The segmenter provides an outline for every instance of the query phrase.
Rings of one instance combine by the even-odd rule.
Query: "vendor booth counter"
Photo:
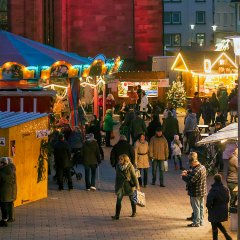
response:
[[[48,137],[48,115],[45,113],[42,114],[38,113],[14,112],[0,112],[0,156],[7,156],[13,158],[13,161],[16,167],[17,185],[17,199],[15,202],[15,206],[17,206],[47,197],[47,193],[48,183],[47,178],[48,174],[47,169],[46,153],[45,149]]]

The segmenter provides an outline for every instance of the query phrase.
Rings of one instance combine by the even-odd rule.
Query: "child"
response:
[[[179,160],[180,169],[183,170],[181,155],[181,151],[182,145],[181,140],[180,142],[179,137],[178,135],[174,135],[174,139],[171,143],[172,154],[172,158],[174,159],[175,170],[178,170],[177,159]]]

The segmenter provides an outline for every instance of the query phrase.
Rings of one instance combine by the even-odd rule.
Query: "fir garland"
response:
[[[44,160],[47,161],[48,161],[48,154],[49,150],[48,141],[46,140],[41,140],[40,150],[40,154],[38,160],[38,167],[37,171],[38,171],[37,183],[40,183],[38,182],[46,180],[46,168],[44,166]]]

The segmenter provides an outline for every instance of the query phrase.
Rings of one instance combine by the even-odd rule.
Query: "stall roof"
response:
[[[3,31],[0,30],[0,65],[1,65],[7,62],[16,62],[23,65],[28,66],[50,66],[57,61],[65,61],[73,65],[89,64],[93,61],[85,57],[81,57],[76,54],[70,53],[32,40],[13,34],[9,32]]]
[[[1,89],[0,94],[0,96],[8,96],[6,97],[15,96],[22,97],[27,96],[40,97],[45,96],[52,97],[56,96],[57,92],[53,90],[49,90],[33,91],[23,91],[19,90],[15,91],[2,91]]]
[[[4,112],[0,111],[0,128],[8,128],[22,124],[33,120],[47,116],[49,115],[46,113],[36,113],[30,112],[32,113],[22,112]]]
[[[209,143],[213,143],[226,140],[237,140],[238,138],[238,124],[234,123],[233,123],[222,129],[216,133],[213,134],[205,138],[198,142],[196,143],[199,145],[207,144]]]
[[[118,80],[123,82],[124,81],[138,82],[151,81],[158,81],[161,79],[167,78],[166,77],[166,73],[163,71],[132,71],[130,72],[118,72],[114,74],[114,78]]]

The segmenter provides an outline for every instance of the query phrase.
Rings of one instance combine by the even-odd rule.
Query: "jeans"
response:
[[[193,221],[194,224],[201,224],[203,223],[204,213],[204,197],[190,197],[191,204],[193,211],[194,214]]]
[[[14,219],[14,203],[12,202],[0,202],[2,216],[2,220],[13,219]]]
[[[96,171],[97,165],[93,164],[95,165],[84,165],[85,169],[85,177],[86,189],[90,189],[91,186],[95,187],[96,173]],[[90,180],[90,170],[91,172],[91,183]]]
[[[155,184],[156,180],[157,168],[159,168],[159,177],[160,185],[164,185],[164,177],[163,173],[164,167],[164,161],[160,160],[153,160],[152,163],[152,183]]]
[[[72,188],[72,181],[70,168],[69,167],[67,168],[57,168],[57,177],[59,188],[62,189],[63,187],[63,176],[65,176],[68,182],[68,187],[71,188]]]
[[[143,185],[146,186],[148,181],[148,168],[142,168],[144,169],[139,169],[141,173],[141,177],[139,178],[138,179],[140,185],[142,185],[142,174],[143,176]]]
[[[180,155],[175,155],[173,156],[174,164],[176,167],[177,165],[177,159],[179,161],[180,169],[184,168],[183,167],[182,164],[182,160]]]
[[[111,132],[112,131],[106,131],[106,146],[110,147],[108,146],[110,146]]]
[[[235,183],[228,182],[227,185],[230,192],[230,207],[235,206],[237,201],[237,192],[232,191],[234,190],[234,188],[239,184]]]

